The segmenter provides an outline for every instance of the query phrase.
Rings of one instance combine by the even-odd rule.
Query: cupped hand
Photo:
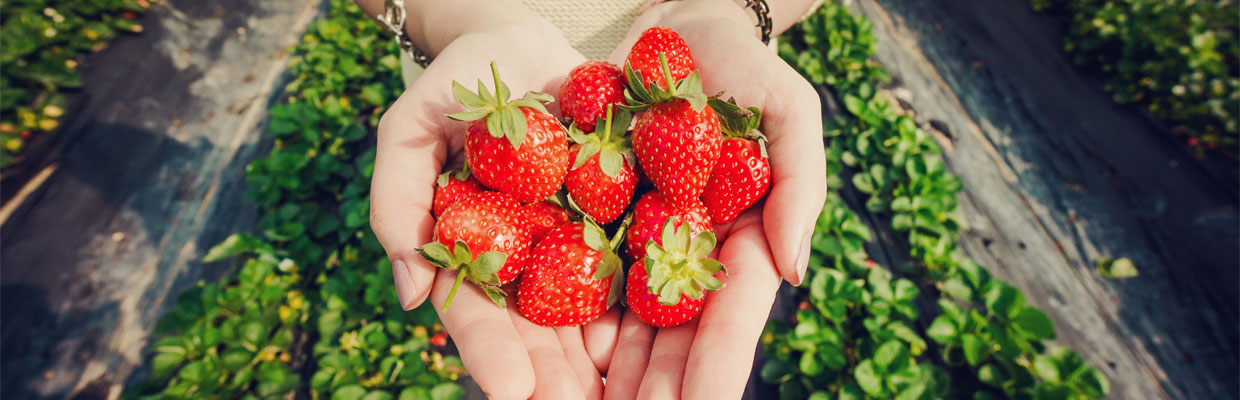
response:
[[[682,326],[655,330],[641,323],[631,314],[622,315],[618,339],[608,364],[607,399],[654,398],[740,398],[747,383],[756,346],[782,278],[798,285],[805,274],[813,225],[826,197],[825,157],[821,139],[821,107],[815,88],[758,40],[746,13],[729,0],[701,0],[664,3],[649,10],[637,20],[630,34],[611,57],[611,62],[622,65],[630,47],[644,29],[657,25],[672,28],[687,41],[707,94],[725,91],[724,98],[734,97],[742,107],[756,106],[763,111],[762,131],[767,135],[772,176],[769,196],[731,223],[714,227],[719,238],[718,260],[728,267],[725,288],[707,295],[701,317]],[[595,340],[587,330],[587,343]]]
[[[434,186],[439,172],[462,161],[466,122],[452,121],[444,115],[465,110],[451,96],[451,83],[455,80],[472,89],[480,78],[492,90],[490,65],[493,60],[515,98],[528,90],[554,94],[568,71],[585,60],[552,26],[544,24],[528,26],[506,26],[460,36],[442,50],[433,63],[415,80],[383,116],[378,128],[377,149],[371,192],[371,225],[392,262],[397,291],[403,308],[409,311],[427,299],[440,311],[457,274],[433,267],[413,250],[431,241],[434,222],[431,213]],[[603,387],[597,368],[586,351],[581,327],[555,329],[537,326],[519,315],[513,301],[506,310],[497,307],[482,291],[468,283],[457,291],[450,310],[439,315],[455,342],[467,370],[490,398],[601,398]],[[558,108],[553,102],[547,108],[558,115]]]

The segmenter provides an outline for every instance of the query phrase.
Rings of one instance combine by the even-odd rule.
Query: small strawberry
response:
[[[547,232],[561,225],[572,222],[573,213],[549,201],[540,201],[535,203],[523,206],[522,211],[523,215],[526,219],[531,236],[532,242],[536,245],[543,239]]]
[[[710,232],[712,228],[706,209],[699,202],[686,207],[676,207],[669,202],[659,193],[653,191],[645,194],[637,202],[633,211],[634,219],[628,232],[626,240],[628,252],[633,259],[640,259],[644,257],[646,245],[657,238],[664,224],[671,220],[677,228],[686,223],[690,226],[690,232],[695,235],[704,232]]]
[[[701,197],[702,201],[709,212],[713,224],[718,225],[730,222],[764,196],[769,188],[771,173],[765,145],[765,138],[758,129],[761,122],[761,111],[755,107],[743,109],[736,105],[734,101],[725,101],[714,99],[709,102],[721,118],[721,126],[727,138],[723,142],[718,164],[714,168]]]
[[[669,92],[651,84],[647,90],[637,84],[638,78],[630,72],[629,79],[634,86],[626,93],[627,109],[644,110],[636,119],[632,137],[633,147],[642,169],[661,194],[673,203],[682,206],[697,202],[718,159],[722,139],[718,119],[707,102],[707,98],[702,92],[700,80],[696,72],[690,73],[685,79],[675,82]],[[665,57],[661,56],[664,76],[671,80],[670,71]]]
[[[567,140],[564,128],[554,117],[547,113],[543,103],[553,100],[549,94],[530,92],[520,99],[508,103],[510,95],[508,87],[500,80],[497,68],[493,61],[491,67],[496,90],[493,97],[480,79],[477,93],[471,92],[454,80],[452,89],[455,99],[466,107],[468,111],[448,115],[454,120],[469,121],[465,146],[467,163],[478,181],[489,188],[512,195],[524,203],[532,203],[552,195],[562,184],[568,168]]]
[[[584,132],[593,132],[597,122],[603,115],[607,106],[624,104],[624,78],[623,71],[613,64],[603,61],[588,61],[572,69],[561,86],[558,99],[562,113]]]
[[[655,26],[646,30],[633,45],[626,60],[626,69],[630,69],[641,75],[639,87],[644,88],[655,83],[667,91],[669,83],[686,78],[690,73],[696,70],[690,50],[682,38],[674,31],[668,28]],[[671,79],[666,78],[663,72],[660,57],[666,57]],[[630,89],[634,89],[632,81],[630,81]]]
[[[482,192],[460,201],[448,208],[434,226],[433,241],[416,250],[429,262],[444,269],[458,272],[457,279],[443,306],[446,311],[462,281],[466,279],[478,285],[500,308],[505,306],[504,293],[497,286],[510,282],[518,276],[525,264],[531,246],[531,242],[521,204],[512,196],[497,192]]]
[[[630,268],[626,286],[626,294],[629,308],[640,320],[654,327],[668,327],[680,325],[692,319],[701,310],[707,290],[720,290],[724,284],[713,275],[725,269],[722,263],[705,257],[715,248],[716,240],[711,232],[703,232],[691,236],[689,227],[682,225],[676,229],[670,219],[663,227],[660,237],[646,244],[646,255]]]
[[[623,235],[623,226],[610,242],[603,229],[587,218],[585,222],[566,224],[552,230],[533,250],[527,267],[522,274],[518,291],[518,302],[521,314],[536,324],[553,327],[581,325],[595,319],[608,310],[618,299],[623,286],[621,260],[615,252]]]
[[[585,214],[604,224],[611,222],[621,215],[631,200],[637,184],[637,173],[634,167],[635,163],[628,139],[625,134],[630,121],[630,114],[623,110],[617,112],[613,121],[613,107],[608,106],[605,118],[598,121],[598,126],[593,135],[584,134],[574,128],[570,128],[569,137],[577,143],[570,148],[570,153],[575,161],[568,173],[565,186],[575,205]]]
[[[437,220],[448,207],[455,203],[476,193],[486,191],[476,180],[472,179],[467,167],[465,167],[458,171],[451,171],[443,173],[438,176],[437,183],[435,190],[432,209],[433,217]]]

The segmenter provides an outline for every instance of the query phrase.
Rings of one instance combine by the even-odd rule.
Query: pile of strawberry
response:
[[[656,26],[644,32],[629,53],[624,71],[609,63],[591,60],[573,69],[559,90],[561,112],[571,125],[567,128],[543,107],[554,98],[533,91],[514,101],[492,62],[495,93],[491,93],[480,79],[476,93],[453,81],[453,95],[467,110],[448,117],[468,123],[465,147],[466,168],[440,175],[434,198],[434,241],[418,250],[425,260],[459,274],[444,306],[446,311],[463,279],[478,285],[498,306],[505,307],[505,294],[514,291],[521,315],[543,326],[572,326],[587,323],[610,309],[624,293],[631,312],[653,327],[675,326],[691,320],[700,311],[707,291],[724,286],[714,275],[724,271],[724,265],[708,257],[717,244],[711,226],[729,222],[767,193],[770,177],[758,111],[705,95],[688,46],[673,30]],[[625,273],[624,254],[631,263]]]

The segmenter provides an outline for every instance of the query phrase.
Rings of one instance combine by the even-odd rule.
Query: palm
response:
[[[771,190],[765,204],[759,203],[730,224],[715,227],[720,245],[718,259],[727,266],[726,287],[707,296],[701,317],[687,324],[658,330],[644,326],[629,314],[624,315],[618,342],[609,366],[607,398],[735,398],[741,396],[751,367],[754,350],[782,277],[798,284],[804,270],[809,236],[825,196],[825,164],[821,141],[820,103],[811,85],[754,38],[749,26],[738,27],[712,20],[672,26],[688,42],[708,95],[726,90],[725,97],[735,97],[741,106],[756,106],[764,111],[763,129],[768,138],[772,175]],[[635,37],[629,37],[610,58],[621,66]]]
[[[450,120],[444,115],[462,110],[450,94],[452,80],[472,88],[481,77],[493,91],[489,63],[495,61],[505,82],[516,96],[527,91],[554,92],[568,70],[586,60],[561,39],[541,37],[529,30],[510,30],[505,32],[472,34],[461,37],[448,46],[387,111],[380,123],[374,177],[372,183],[372,225],[393,262],[399,289],[414,293],[403,306],[411,308],[428,297],[436,309],[440,310],[453,284],[455,273],[435,269],[413,253],[413,249],[431,241],[433,221],[430,211],[434,181],[442,169],[462,160],[465,123]],[[491,398],[527,398],[533,393],[543,397],[570,398],[601,397],[603,381],[585,349],[581,327],[551,329],[534,325],[518,314],[514,303],[507,310],[496,307],[481,290],[467,284],[456,293],[450,312],[441,312],[440,318],[455,340],[465,366]],[[559,113],[553,104],[550,111]]]

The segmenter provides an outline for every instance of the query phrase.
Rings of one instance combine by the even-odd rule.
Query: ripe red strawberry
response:
[[[577,143],[570,148],[571,159],[575,160],[568,173],[565,185],[575,205],[585,214],[604,224],[611,222],[621,215],[631,200],[637,184],[637,173],[634,167],[635,163],[628,139],[625,134],[630,121],[630,114],[620,109],[613,120],[613,107],[608,106],[605,118],[598,120],[599,125],[593,135],[584,134],[575,129],[576,124],[570,128],[570,138]]]
[[[417,251],[427,260],[438,267],[458,272],[457,280],[444,304],[444,311],[448,309],[461,281],[466,279],[480,286],[497,305],[504,307],[504,292],[497,287],[516,278],[524,266],[531,246],[531,242],[521,204],[512,196],[497,192],[482,192],[460,201],[448,208],[434,226],[433,241]]]
[[[689,321],[701,310],[707,290],[720,290],[724,284],[714,277],[715,272],[724,271],[724,266],[715,260],[704,257],[715,248],[716,241],[713,233],[705,232],[691,236],[689,227],[683,225],[676,229],[670,220],[663,228],[660,237],[646,246],[646,255],[630,268],[626,286],[627,299],[630,310],[643,322],[656,327],[669,327],[679,325]]]
[[[710,107],[695,109],[687,100],[674,100],[670,102],[656,104],[638,116],[633,134],[633,147],[643,170],[658,190],[672,203],[683,206],[697,202],[718,159],[722,139],[717,119]]]
[[[760,110],[755,107],[743,109],[731,102],[716,99],[709,102],[720,115],[722,129],[728,138],[724,140],[718,164],[714,168],[703,192],[701,199],[709,212],[713,224],[717,225],[730,222],[765,195],[769,188],[771,174],[765,146],[765,138],[758,130],[761,120]]]
[[[485,189],[475,180],[470,175],[467,167],[457,171],[451,171],[440,174],[438,178],[435,190],[432,209],[433,217],[437,220],[448,207],[455,203],[476,193],[485,191]]]
[[[465,146],[467,163],[478,181],[491,189],[510,194],[522,203],[532,203],[552,195],[562,184],[568,168],[567,139],[563,126],[547,112],[543,104],[552,100],[551,96],[543,93],[530,92],[520,99],[509,102],[509,88],[500,80],[496,65],[492,62],[491,67],[496,88],[495,94],[488,93],[484,84],[479,80],[479,91],[474,94],[457,82],[453,81],[453,95],[468,111],[449,115],[452,119],[469,122]]]
[[[636,119],[632,136],[633,146],[641,167],[658,191],[674,204],[685,206],[697,202],[713,168],[717,161],[722,140],[718,118],[707,102],[697,72],[690,73],[684,79],[677,81],[667,91],[654,84],[644,89],[632,69],[626,71],[630,87],[626,93],[627,109],[644,110]],[[660,55],[664,77],[670,80],[672,76],[666,57]]]
[[[584,132],[594,132],[597,121],[604,116],[605,109],[610,105],[624,104],[624,84],[623,71],[613,64],[603,61],[588,61],[572,69],[561,86],[558,99],[562,113]]]
[[[653,191],[647,193],[640,198],[634,208],[633,214],[634,219],[626,237],[626,241],[628,253],[635,259],[642,259],[645,255],[645,249],[649,241],[657,239],[663,227],[669,220],[673,222],[675,229],[686,223],[690,226],[690,232],[695,235],[713,230],[704,205],[703,207],[700,202],[692,204],[688,207],[676,207],[664,199],[662,195]]]
[[[552,230],[533,250],[527,267],[522,274],[518,291],[518,304],[522,315],[536,324],[553,327],[581,325],[597,318],[609,309],[618,298],[623,285],[621,261],[615,252],[619,240],[609,241],[604,231],[587,218],[587,221],[562,225]],[[616,239],[623,237],[623,233],[617,233]]]
[[[523,215],[526,219],[530,231],[532,243],[536,245],[545,237],[546,233],[559,226],[572,222],[572,213],[569,211],[548,201],[542,201],[524,206],[522,210]]]
[[[633,45],[626,60],[626,68],[630,68],[640,74],[643,88],[656,83],[666,91],[669,83],[686,78],[692,72],[696,70],[690,50],[682,38],[674,31],[668,28],[655,26],[646,30]],[[663,73],[660,60],[660,55],[665,55],[670,71],[671,80],[667,79]]]

